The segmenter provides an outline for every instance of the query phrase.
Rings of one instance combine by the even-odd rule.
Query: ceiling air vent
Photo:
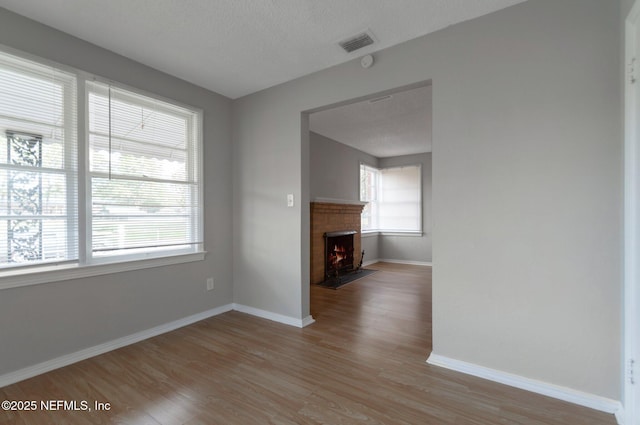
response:
[[[373,36],[369,30],[349,38],[338,43],[346,52],[350,53],[357,50],[367,46],[373,44],[375,40]]]

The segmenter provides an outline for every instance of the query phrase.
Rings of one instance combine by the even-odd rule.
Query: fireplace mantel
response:
[[[331,198],[323,198],[317,197],[311,202],[314,203],[320,203],[339,204],[354,205],[358,205],[364,207],[367,203],[368,202],[350,200]]]
[[[358,232],[354,230],[349,230],[351,231],[343,231],[331,232],[327,232],[323,235],[326,237],[332,237],[350,235],[357,234]]]

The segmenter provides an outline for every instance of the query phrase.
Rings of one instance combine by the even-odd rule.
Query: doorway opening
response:
[[[432,234],[431,230],[432,100],[431,80],[303,112],[302,117],[303,159],[306,163],[305,149],[308,159],[308,182],[310,225],[308,240],[309,258],[309,282],[313,287],[315,275],[322,276],[327,259],[323,236],[325,232],[340,231],[356,229],[354,236],[353,263],[369,267],[379,264],[389,273],[402,273],[403,267],[418,276],[429,283],[428,295],[416,293],[415,313],[423,319],[428,315],[429,350],[431,346],[431,298]],[[327,218],[313,218],[313,210],[328,209],[349,211],[357,209],[357,228],[353,226],[351,218],[341,218],[333,214],[328,217],[334,227],[316,229],[319,236],[314,235],[315,222],[326,226]],[[366,193],[371,187],[365,187],[361,170],[365,168],[379,170],[386,180],[375,181],[379,186],[374,199]],[[413,176],[419,185],[414,195],[403,198],[405,189],[399,184],[409,176]],[[322,321],[322,312],[317,309],[329,304],[315,303],[310,299],[311,313],[317,323]],[[374,274],[365,279],[383,279],[384,274]],[[388,281],[398,292],[403,289],[394,285],[402,283]],[[412,167],[413,174],[396,171]],[[380,297],[389,297],[389,292],[377,292]],[[404,225],[414,216],[411,228]],[[367,299],[377,296],[373,288]],[[309,290],[310,297],[318,293],[314,290]],[[363,220],[362,209],[367,218]]]

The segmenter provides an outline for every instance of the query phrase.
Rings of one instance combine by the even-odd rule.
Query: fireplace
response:
[[[353,257],[352,264],[357,265],[361,263],[361,239],[360,235],[361,225],[361,214],[364,203],[353,201],[318,202],[311,202],[310,227],[310,279],[312,284],[319,284],[327,280],[327,261],[326,234],[339,233],[347,229],[356,232],[351,235],[353,239]]]
[[[332,232],[328,232],[324,234],[325,242],[325,275],[327,278],[336,277],[345,272],[353,270],[354,266],[354,235],[359,233],[353,229],[348,231]]]

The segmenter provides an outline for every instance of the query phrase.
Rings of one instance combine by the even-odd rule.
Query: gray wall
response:
[[[433,347],[436,354],[615,399],[620,399],[620,317],[622,246],[622,147],[620,125],[620,15],[619,2],[595,0],[531,0],[376,53],[376,65],[366,70],[355,60],[246,97],[233,102],[234,188],[234,277],[236,302],[295,317],[303,317],[309,314],[308,285],[303,284],[309,274],[309,149],[307,111],[410,84],[433,80]],[[286,208],[285,193],[294,193],[299,201],[294,208]],[[291,247],[290,256],[273,256],[273,247]]]
[[[359,195],[360,163],[364,163],[377,168],[379,159],[371,155],[319,134],[310,132],[310,196],[312,201],[316,198],[329,198],[345,200],[359,201]]]
[[[187,83],[0,8],[0,39],[3,44],[38,56],[100,75],[113,80],[203,109],[204,113],[205,248],[209,251],[205,261],[76,280],[65,281],[0,291],[0,375],[197,313],[232,302],[233,292],[232,282],[231,213],[232,194],[229,182],[231,177],[230,114],[231,100]],[[207,276],[216,277],[216,290],[204,292]]]
[[[633,0],[621,0],[621,16],[622,22],[624,22],[632,7],[635,1]]]
[[[378,166],[378,158],[316,133],[310,131],[310,163],[309,167],[310,183],[310,197],[312,201],[318,198],[327,198],[345,200],[359,201],[359,166],[361,162],[376,167]],[[362,248],[365,252],[365,262],[380,258],[379,253],[379,236],[376,234],[362,235],[361,241]]]
[[[363,234],[361,237],[361,248],[365,253],[363,259],[363,264],[369,264],[375,262],[381,258],[380,253],[380,236],[376,234]]]
[[[382,158],[379,159],[379,166],[383,168],[400,166],[422,164],[422,224],[423,236],[407,236],[381,235],[379,239],[379,259],[418,262],[432,262],[432,204],[432,153],[424,153],[426,154],[409,155],[396,157]]]

